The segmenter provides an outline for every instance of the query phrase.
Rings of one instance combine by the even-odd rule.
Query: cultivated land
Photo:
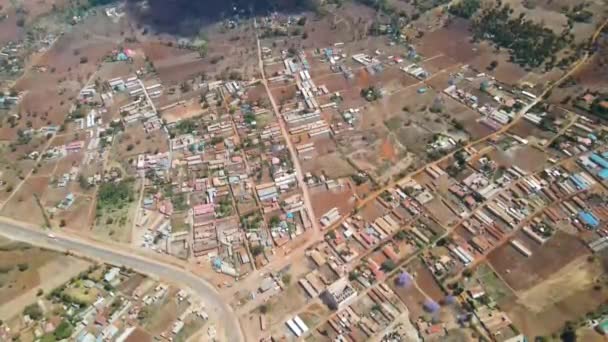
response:
[[[219,3],[103,1],[14,1],[0,7],[0,233],[29,244],[7,240],[0,243],[0,339],[34,341],[37,330],[44,341],[96,338],[133,341],[266,340],[438,341],[531,339],[540,340],[601,340],[608,324],[608,282],[605,257],[608,245],[608,96],[605,77],[608,19],[603,1],[388,0],[304,1],[295,6],[284,1]],[[96,260],[91,262],[71,257],[70,253]]]

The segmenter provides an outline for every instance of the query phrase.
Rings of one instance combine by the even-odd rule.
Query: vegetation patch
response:
[[[97,197],[98,197],[98,209],[113,208],[122,208],[123,205],[128,202],[132,202],[134,200],[132,188],[132,181],[128,180],[124,180],[116,183],[112,182],[102,184],[99,189]]]
[[[463,0],[454,4],[449,7],[449,13],[456,16],[463,18],[469,19],[479,10],[480,6],[480,0]]]
[[[512,19],[511,14],[515,11],[506,3],[502,6],[495,6],[484,10],[473,22],[474,39],[487,39],[496,44],[498,48],[507,48],[510,52],[512,61],[524,67],[538,67],[546,63],[546,69],[552,69],[556,62],[556,54],[574,40],[574,36],[570,32],[571,26],[567,27],[559,36],[543,25],[527,19],[523,13]],[[471,11],[462,7],[462,14],[467,14]]]

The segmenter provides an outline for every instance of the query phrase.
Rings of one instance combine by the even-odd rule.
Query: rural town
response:
[[[205,0],[13,0],[0,2],[0,341],[84,342],[209,341],[400,341],[599,342],[608,340],[608,4],[603,0],[241,0],[228,2]]]

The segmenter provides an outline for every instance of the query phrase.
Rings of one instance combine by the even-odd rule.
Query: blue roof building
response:
[[[594,153],[590,156],[590,160],[603,168],[608,168],[608,162],[597,154],[595,153]]]
[[[608,168],[604,168],[606,169],[602,169],[598,174],[598,177],[603,181],[608,179]]]
[[[118,61],[126,61],[130,58],[123,52],[121,52],[117,54],[116,59]]]
[[[587,184],[581,180],[578,176],[579,175],[571,175],[570,178],[574,183],[576,187],[580,190],[584,190],[588,188]]]
[[[608,335],[608,319],[605,320],[601,322],[596,326],[596,330],[600,333],[604,335]]]
[[[592,214],[588,212],[582,211],[580,211],[578,216],[581,221],[592,228],[596,228],[598,227],[600,223],[598,219]]]

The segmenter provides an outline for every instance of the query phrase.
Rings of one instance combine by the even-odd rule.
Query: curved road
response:
[[[222,328],[227,341],[241,342],[245,340],[238,318],[230,306],[222,300],[216,289],[206,281],[186,270],[154,258],[146,258],[123,251],[116,247],[99,243],[92,244],[57,232],[53,232],[53,238],[49,237],[46,231],[39,230],[14,222],[6,220],[0,218],[0,234],[14,240],[24,242],[41,247],[64,252],[69,251],[75,254],[106,263],[129,268],[141,273],[189,287],[202,299],[212,316],[216,316],[219,323],[218,330]]]

